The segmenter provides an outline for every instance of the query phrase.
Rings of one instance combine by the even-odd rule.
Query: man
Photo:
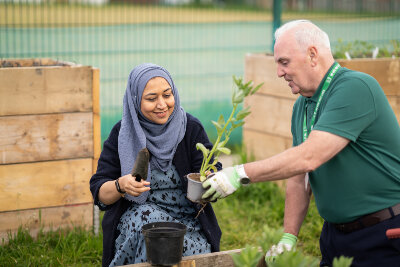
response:
[[[212,175],[202,185],[208,189],[202,198],[213,200],[230,195],[246,182],[253,183],[283,179],[287,179],[284,225],[284,234],[280,242],[268,251],[266,257],[267,261],[278,254],[294,248],[301,225],[307,212],[311,191],[313,192],[318,210],[325,221],[320,238],[320,246],[322,257],[321,266],[332,265],[333,259],[342,255],[353,258],[353,266],[400,266],[400,239],[387,240],[385,233],[387,229],[400,227],[400,128],[396,118],[381,88],[375,79],[368,75],[343,68],[333,60],[328,35],[310,21],[299,20],[287,23],[277,30],[275,35],[274,57],[277,64],[277,75],[285,79],[294,94],[300,94],[293,108],[291,132],[293,136],[293,147],[275,156],[262,160],[224,169]]]

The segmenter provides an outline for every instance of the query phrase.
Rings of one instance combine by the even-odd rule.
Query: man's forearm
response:
[[[298,236],[301,226],[307,213],[308,208],[310,199],[311,191],[309,187],[305,188],[305,182],[304,175],[298,175],[287,180],[286,193],[285,207],[284,224],[284,231],[293,235]]]
[[[313,130],[306,141],[299,145],[288,149],[272,157],[262,160],[245,164],[244,168],[247,175],[253,183],[267,181],[284,179],[309,172],[313,171],[321,165],[329,160],[339,152],[349,143],[348,139],[326,132]]]
[[[269,158],[263,160],[247,163],[244,166],[246,174],[250,177],[252,183],[276,180],[284,179],[292,177],[298,175],[303,174],[310,171],[310,165],[307,158],[306,151],[302,152],[303,148],[299,146],[298,147],[294,147],[284,151],[281,153]]]

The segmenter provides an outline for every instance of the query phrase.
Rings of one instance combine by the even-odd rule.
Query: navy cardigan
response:
[[[94,202],[102,210],[106,210],[102,221],[103,237],[103,253],[102,266],[108,266],[113,258],[114,254],[115,241],[119,234],[117,228],[120,218],[129,206],[131,202],[123,198],[111,205],[104,206],[100,204],[98,196],[99,190],[103,183],[114,180],[121,176],[120,160],[118,154],[118,137],[121,124],[120,120],[112,129],[108,138],[104,143],[103,148],[98,163],[97,172],[90,178],[90,189],[94,198]],[[187,192],[187,181],[184,176],[189,173],[199,172],[203,157],[202,153],[196,149],[196,143],[203,143],[209,150],[212,145],[209,140],[203,127],[198,119],[187,113],[187,126],[185,135],[183,139],[179,144],[173,159],[173,163],[177,170],[181,179],[183,187],[182,191]],[[200,223],[203,231],[208,241],[211,245],[212,252],[219,251],[221,232],[214,211],[209,203],[198,217]],[[193,203],[197,212],[202,206],[201,205]],[[221,165],[219,162],[216,168],[221,169]]]

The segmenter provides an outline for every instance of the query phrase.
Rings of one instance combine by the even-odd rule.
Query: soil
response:
[[[192,180],[200,182],[200,173],[191,173],[186,176]]]

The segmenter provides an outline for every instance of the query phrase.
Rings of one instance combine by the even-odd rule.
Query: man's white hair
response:
[[[327,34],[317,26],[308,20],[295,20],[286,23],[280,27],[275,31],[275,40],[278,40],[279,37],[290,29],[297,28],[294,32],[295,39],[300,46],[306,48],[310,45],[319,45],[326,48],[331,51],[329,38]],[[298,26],[302,24],[314,25],[311,27],[298,27]]]

